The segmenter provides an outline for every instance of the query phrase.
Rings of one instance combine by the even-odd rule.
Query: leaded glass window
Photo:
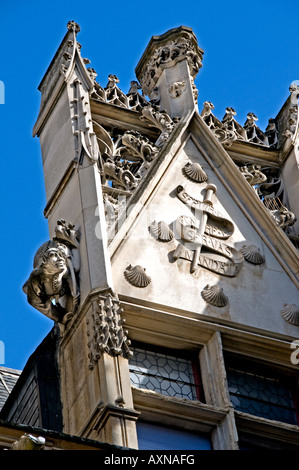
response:
[[[152,390],[168,396],[183,398],[191,400],[198,400],[197,386],[195,383],[192,360],[164,353],[137,348],[129,348],[133,351],[133,356],[130,360],[130,376],[132,385],[136,387]]]
[[[297,420],[294,397],[294,388],[289,379],[271,373],[266,374],[264,370],[260,373],[257,366],[255,372],[253,367],[249,370],[231,367],[227,366],[227,372],[228,384],[231,400],[234,407],[237,410],[258,416],[291,424],[297,424]]]

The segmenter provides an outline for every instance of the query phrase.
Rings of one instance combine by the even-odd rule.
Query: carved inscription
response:
[[[188,195],[182,186],[177,187],[177,194],[180,200],[197,211],[197,215],[201,215],[200,220],[195,217],[182,215],[177,218],[175,225],[178,235],[184,243],[179,243],[173,255],[174,260],[181,258],[191,261],[191,272],[194,272],[200,266],[223,275],[232,277],[237,275],[242,267],[244,259],[243,254],[222,240],[228,239],[234,230],[233,224],[214,209],[212,201],[212,194],[216,192],[216,187],[213,185],[207,185],[206,190],[206,196],[203,202],[199,201]]]

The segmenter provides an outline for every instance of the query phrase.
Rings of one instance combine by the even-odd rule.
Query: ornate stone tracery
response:
[[[96,123],[96,130],[100,156],[98,164],[102,179],[103,184],[108,185],[111,181],[111,187],[124,190],[131,191],[137,187],[141,179],[149,168],[151,162],[157,157],[158,149],[156,145],[151,142],[148,138],[135,131],[127,131],[122,134],[118,134],[113,138],[103,127]]]

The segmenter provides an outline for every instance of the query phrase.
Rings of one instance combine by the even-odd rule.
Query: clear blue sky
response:
[[[32,137],[32,129],[38,114],[40,94],[37,88],[66,31],[66,25],[69,20],[75,20],[82,28],[77,38],[82,45],[82,56],[90,59],[90,66],[96,69],[99,83],[106,87],[108,74],[116,74],[120,80],[120,88],[127,94],[131,80],[135,79],[135,67],[152,35],[159,35],[174,27],[184,25],[192,28],[205,52],[202,67],[196,80],[200,111],[205,100],[213,101],[216,116],[222,120],[227,105],[236,108],[238,122],[244,124],[248,112],[254,112],[259,118],[258,124],[264,130],[270,118],[275,117],[289,94],[288,88],[291,82],[299,79],[298,25],[299,0],[253,0],[246,2],[225,0],[183,2],[179,0],[125,1],[99,1],[93,2],[72,1],[0,0],[0,46],[1,50],[0,79],[5,84],[5,104],[0,104],[1,144],[1,248],[2,255],[0,329],[0,339],[5,345],[4,366],[21,370],[29,357],[51,328],[52,322],[28,305],[21,288],[32,269],[33,256],[37,248],[48,239],[48,228],[42,212],[46,204],[39,139]]]

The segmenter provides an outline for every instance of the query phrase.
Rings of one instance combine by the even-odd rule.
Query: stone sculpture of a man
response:
[[[64,324],[71,319],[79,303],[79,294],[78,283],[76,279],[79,268],[78,257],[76,257],[77,248],[76,244],[75,231],[65,224],[65,221],[59,221],[56,230],[56,238],[45,243],[38,249],[34,259],[34,268],[23,287],[24,292],[26,293],[29,304],[48,317],[57,322]]]

